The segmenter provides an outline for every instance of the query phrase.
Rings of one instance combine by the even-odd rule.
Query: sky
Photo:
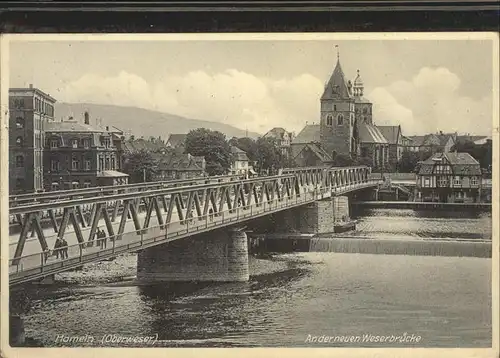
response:
[[[311,39],[303,40],[297,35],[297,40],[263,39],[254,40],[184,41],[91,41],[87,40],[43,41],[14,40],[10,42],[10,87],[27,87],[31,84],[54,97],[60,102],[85,102],[139,107],[199,119],[221,122],[263,134],[273,127],[281,127],[298,133],[304,125],[319,122],[320,96],[337,62],[337,44],[341,64],[347,78],[353,80],[358,69],[365,85],[365,97],[373,103],[374,123],[380,125],[401,125],[404,135],[424,134],[438,131],[483,134],[490,134],[492,130],[493,84],[493,40],[387,40],[382,37],[376,40]]]

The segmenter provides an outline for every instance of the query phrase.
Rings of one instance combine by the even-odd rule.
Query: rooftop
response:
[[[359,125],[359,135],[361,143],[371,143],[384,144],[388,144],[389,142],[384,136],[377,126],[371,125],[367,123],[363,123]]]
[[[167,142],[170,146],[175,147],[180,145],[184,145],[187,135],[188,134],[170,134],[169,138],[168,138]]]
[[[311,125],[306,125],[298,135],[293,139],[292,144],[302,144],[316,142],[320,142],[320,125],[318,124],[315,124]]]
[[[97,133],[110,132],[103,129],[99,129],[94,127],[90,125],[85,124],[75,120],[68,120],[64,121],[48,121],[44,123],[44,130],[50,132],[88,132]]]
[[[397,144],[398,139],[398,135],[400,135],[400,127],[399,125],[397,126],[377,126],[377,127],[382,134],[387,140],[390,144]]]
[[[36,93],[48,99],[52,102],[55,103],[56,101],[57,100],[48,94],[37,88],[31,86],[28,88],[9,88],[9,95],[14,95],[19,94],[22,92],[29,92]]]

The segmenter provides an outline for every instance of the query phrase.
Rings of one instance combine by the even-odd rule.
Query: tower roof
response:
[[[323,94],[321,99],[342,98],[351,98],[342,68],[339,60],[338,60],[335,68],[326,86]]]

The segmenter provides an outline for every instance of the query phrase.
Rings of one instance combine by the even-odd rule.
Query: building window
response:
[[[368,112],[367,108],[364,108],[363,110],[363,114],[367,114]]]
[[[365,115],[363,118],[364,123],[367,123],[367,118]]]
[[[20,136],[16,138],[16,145],[19,146],[23,146],[23,138]]]
[[[78,148],[78,141],[77,139],[73,139],[71,142],[72,144],[72,148]]]
[[[23,118],[21,117],[17,117],[16,120],[16,128],[19,129],[23,129],[25,124],[25,122]]]
[[[104,160],[102,156],[99,156],[99,171],[102,171],[104,168]]]
[[[85,170],[89,171],[90,169],[91,171],[91,161],[89,160],[85,160]]]
[[[338,110],[337,109],[337,106],[335,104],[334,106],[334,111]]]
[[[90,140],[88,139],[83,139],[82,142],[84,148],[89,148],[90,146]]]
[[[54,139],[50,141],[50,148],[57,148],[59,145],[59,141],[56,139]]]
[[[79,187],[79,182],[77,181],[73,181],[72,184],[72,188],[74,189],[78,189]]]
[[[105,169],[107,170],[111,169],[108,167],[110,166],[110,162],[109,157],[106,157],[105,160]]]
[[[447,181],[446,177],[439,177],[439,181],[438,182],[440,187],[446,187],[447,185]]]
[[[113,156],[111,159],[111,170],[115,170],[116,169],[115,166],[115,159]]]
[[[86,188],[90,188],[91,186],[91,182],[87,180],[85,181],[84,182],[83,187]]]
[[[59,190],[59,183],[54,182],[54,183],[51,184],[51,189],[52,191],[56,191]]]
[[[73,158],[72,161],[72,170],[78,170],[78,168],[79,164],[77,159],[75,158]]]
[[[471,185],[478,185],[478,182],[477,177],[471,177]]]
[[[355,115],[351,114],[351,126],[354,126],[354,116]]]
[[[327,117],[327,126],[332,126],[333,124],[333,116],[330,114],[328,114]]]
[[[455,176],[454,181],[454,185],[461,185],[461,177],[459,176]]]
[[[425,187],[429,187],[430,185],[430,178],[428,177],[424,177],[424,185]]]
[[[344,121],[343,115],[341,114],[339,114],[337,118],[337,125],[342,126]]]
[[[16,155],[16,167],[20,168],[23,167],[24,167],[24,157],[22,155],[18,155],[17,157]]]
[[[51,160],[51,170],[54,171],[58,171],[59,169],[59,162],[56,160]]]

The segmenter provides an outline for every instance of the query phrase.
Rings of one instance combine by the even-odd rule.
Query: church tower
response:
[[[337,154],[348,155],[352,157],[356,155],[357,151],[357,145],[355,125],[355,99],[353,95],[353,89],[351,81],[346,81],[340,62],[338,52],[337,54],[337,63],[332,75],[325,86],[324,92],[321,98],[320,139],[321,146],[327,153],[333,157]]]
[[[372,111],[372,103],[364,97],[364,84],[360,76],[360,70],[357,71],[357,76],[354,81],[353,93],[355,100],[355,118],[357,123],[364,123],[372,125],[373,124]]]

